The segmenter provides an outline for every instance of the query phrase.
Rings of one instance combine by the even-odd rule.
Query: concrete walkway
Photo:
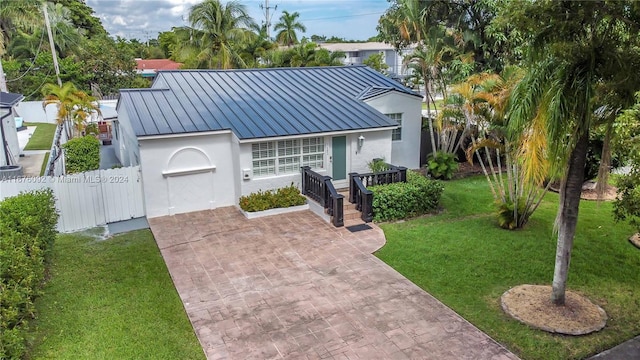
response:
[[[344,228],[334,228],[309,211],[304,211],[247,221],[234,207],[151,219],[149,223],[185,308],[208,359],[277,359],[282,358],[327,359],[518,359],[514,355],[448,308],[371,254],[386,242],[382,231],[373,224],[373,229],[352,233]]]

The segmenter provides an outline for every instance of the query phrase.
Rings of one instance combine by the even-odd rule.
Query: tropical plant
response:
[[[100,111],[98,106],[95,102],[94,98],[79,90],[73,83],[67,82],[61,87],[55,84],[48,83],[43,86],[42,92],[45,97],[43,103],[43,108],[51,104],[56,104],[58,108],[57,116],[58,124],[65,129],[68,138],[81,134],[86,124],[86,120],[91,113]]]
[[[513,89],[523,76],[523,72],[517,67],[507,67],[501,75],[488,73],[483,73],[470,76],[466,82],[455,85],[452,90],[462,101],[455,110],[467,119],[467,124],[473,124],[473,131],[467,131],[465,135],[469,137],[470,143],[466,150],[466,158],[471,164],[476,159],[479,163],[487,180],[497,207],[499,225],[506,229],[514,229],[523,227],[537,208],[548,188],[543,186],[548,174],[548,161],[543,152],[539,152],[535,158],[531,157],[528,163],[520,162],[520,154],[530,147],[544,147],[544,138],[540,136],[539,122],[533,121],[520,133],[506,131],[509,98]],[[453,112],[449,104],[447,110],[442,113]]]
[[[557,305],[564,305],[569,265],[577,223],[590,130],[593,124],[595,109],[607,104],[607,97],[597,97],[600,87],[607,88],[623,102],[631,102],[633,93],[640,88],[640,79],[634,68],[640,64],[640,54],[637,34],[640,30],[640,4],[630,1],[597,1],[585,2],[563,1],[513,1],[508,4],[503,21],[522,34],[529,47],[526,60],[528,72],[513,92],[514,106],[510,116],[510,126],[519,133],[532,121],[539,122],[547,147],[533,146],[526,148],[522,155],[526,163],[538,157],[540,152],[544,152],[550,161],[552,173],[560,175],[560,201],[556,223],[558,236],[556,258],[552,289],[552,302]]]
[[[376,158],[366,164],[371,172],[374,173],[386,171],[388,167],[384,159],[378,158]]]
[[[427,159],[427,169],[432,176],[436,179],[444,179],[449,180],[453,177],[454,173],[458,170],[459,166],[457,162],[456,155],[452,153],[437,151],[437,152],[430,154]]]
[[[306,32],[306,27],[296,19],[298,19],[300,15],[298,12],[289,13],[288,11],[283,11],[278,23],[275,24],[274,29],[275,31],[279,31],[276,36],[276,41],[282,45],[291,46],[299,42],[296,34],[296,30],[303,32]]]
[[[624,111],[619,115],[614,124],[614,140],[612,145],[616,153],[625,158],[630,169],[629,173],[621,176],[617,181],[618,195],[614,203],[614,218],[618,221],[627,220],[635,227],[637,232],[640,233],[640,92],[636,94],[636,104],[632,107]]]
[[[241,45],[247,40],[248,30],[255,22],[248,14],[245,6],[236,1],[230,1],[225,4],[218,0],[207,0],[191,7],[189,15],[189,20],[195,31],[189,39],[197,44],[198,51],[197,58],[206,63],[209,68],[217,68],[228,69],[236,67],[246,68],[246,63],[240,55]]]
[[[0,56],[4,55],[13,34],[15,34],[17,29],[32,30],[39,27],[44,22],[40,11],[40,7],[43,2],[42,0],[23,0],[21,1],[4,1],[0,2]]]
[[[363,64],[368,66],[373,69],[383,74],[383,75],[387,75],[389,66],[385,63],[384,58],[384,53],[380,52],[371,55],[363,60]]]

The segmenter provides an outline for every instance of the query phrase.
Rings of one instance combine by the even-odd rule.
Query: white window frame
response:
[[[311,137],[307,138],[286,139],[276,141],[260,142],[251,144],[252,163],[252,170],[253,176],[257,178],[295,174],[299,172],[300,167],[305,166],[309,166],[315,170],[320,170],[324,169],[326,165],[325,156],[325,144],[324,137]]]
[[[392,120],[396,121],[398,125],[397,129],[392,130],[392,136],[391,134],[392,141],[402,141],[402,132],[403,114],[401,113],[391,113],[387,114],[384,114]]]

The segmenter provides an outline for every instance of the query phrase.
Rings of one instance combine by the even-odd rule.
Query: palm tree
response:
[[[11,36],[16,30],[23,29],[33,30],[42,24],[43,20],[38,9],[43,0],[24,0],[22,1],[1,1],[0,4],[0,91],[8,92],[1,60],[7,49]]]
[[[441,77],[441,69],[444,65],[444,57],[448,54],[454,53],[454,50],[446,45],[443,39],[446,34],[445,29],[434,27],[428,33],[424,43],[418,47],[410,54],[406,56],[403,63],[405,67],[411,66],[415,69],[419,69],[424,86],[425,92],[425,100],[427,107],[428,118],[432,149],[432,153],[436,154],[436,146],[432,116],[431,112],[432,106],[435,111],[435,103],[431,91],[433,86],[433,82],[442,82]],[[443,93],[446,98],[446,92],[443,88]]]
[[[245,62],[251,67],[257,67],[269,64],[264,64],[267,60],[267,53],[271,50],[277,47],[277,45],[269,40],[267,34],[265,25],[259,27],[257,24],[252,27],[250,31],[248,30],[247,36],[248,40],[245,45],[241,55]]]
[[[276,41],[284,45],[291,46],[299,41],[298,40],[296,34],[296,30],[306,32],[306,27],[301,23],[296,20],[300,15],[298,12],[289,13],[288,11],[283,11],[278,23],[275,25],[274,30],[276,31],[280,30],[276,36]]]
[[[68,139],[73,137],[73,129],[76,129],[77,134],[81,133],[86,125],[86,118],[94,111],[99,112],[99,108],[94,98],[81,91],[71,82],[67,82],[61,86],[54,84],[48,83],[43,86],[42,91],[44,96],[43,104],[43,108],[51,104],[56,104],[58,109],[57,115],[58,125],[66,131]]]
[[[532,118],[542,123],[548,146],[548,154],[552,166],[561,177],[560,200],[556,221],[557,237],[556,259],[552,287],[552,302],[556,305],[565,305],[565,293],[572,248],[576,230],[590,130],[593,124],[594,110],[607,103],[599,103],[597,92],[602,85],[609,85],[632,99],[633,89],[640,89],[640,80],[633,69],[640,61],[637,35],[640,30],[640,8],[634,2],[603,2],[545,1],[539,2],[517,1],[509,4],[507,19],[529,41],[530,49],[528,56],[529,69],[527,74],[514,92],[514,106],[511,116],[512,124],[519,132]],[[531,149],[524,154],[530,157],[530,152],[538,149]]]
[[[339,66],[344,64],[342,60],[345,56],[344,52],[339,51],[331,52],[329,50],[320,48],[315,51],[314,58],[307,66]]]
[[[246,63],[240,55],[241,46],[247,37],[246,29],[255,24],[254,20],[248,15],[245,6],[236,1],[231,1],[223,4],[218,0],[207,0],[191,7],[189,17],[192,27],[198,32],[192,39],[198,42],[199,48],[198,59],[206,62],[209,68],[216,68],[229,69],[235,67],[246,67]]]
[[[314,61],[316,50],[317,45],[312,42],[303,42],[288,50],[288,52],[292,52],[290,63],[292,67],[298,67],[313,66],[312,62]]]
[[[37,28],[43,23],[43,19],[39,10],[43,0],[24,0],[20,1],[0,1],[0,56],[4,55],[6,49],[12,34],[18,29],[26,29],[31,30]]]

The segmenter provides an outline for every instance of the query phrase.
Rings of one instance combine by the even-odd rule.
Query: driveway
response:
[[[150,219],[149,223],[185,308],[208,359],[274,359],[285,358],[310,359],[518,359],[514,355],[427,293],[371,254],[386,242],[382,231],[373,224],[372,229],[352,233],[344,228],[334,228],[309,211],[305,211],[250,220],[245,219],[234,207]]]

